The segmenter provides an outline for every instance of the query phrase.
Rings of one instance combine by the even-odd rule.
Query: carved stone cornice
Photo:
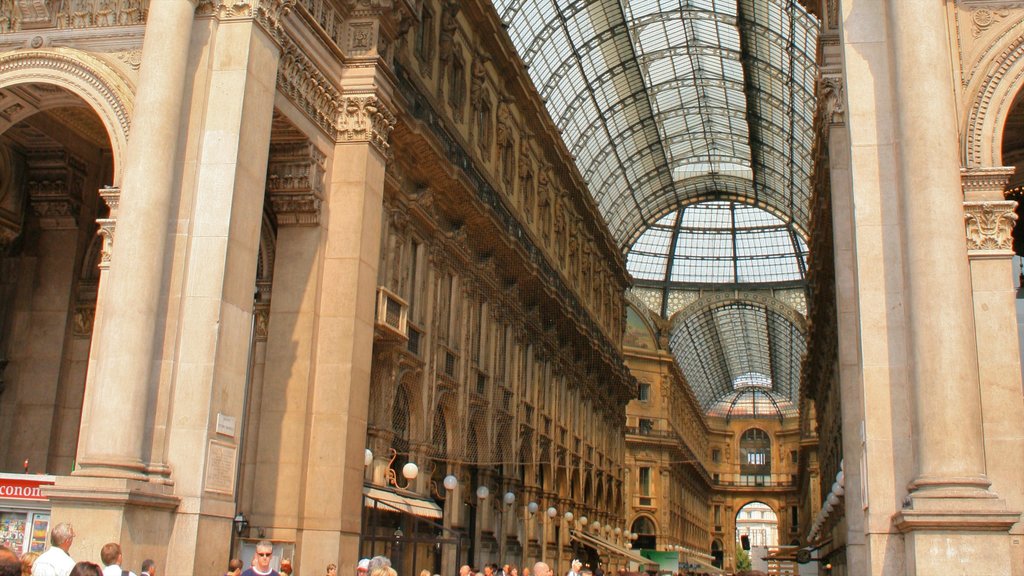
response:
[[[396,123],[396,117],[376,95],[352,95],[343,97],[336,126],[338,140],[344,142],[367,142],[385,156],[389,148],[388,138]]]
[[[267,192],[279,226],[317,226],[319,222],[325,167],[325,155],[309,142],[272,143],[268,163]]]
[[[275,39],[279,41],[285,36],[281,20],[292,10],[296,0],[200,0],[196,9],[196,16],[213,16],[220,20],[245,19],[251,19],[259,25]]]
[[[1013,165],[1008,167],[978,167],[961,169],[961,181],[965,200],[998,200],[1003,199],[1005,190],[1016,169]]]
[[[987,255],[1009,257],[1013,255],[1012,241],[1012,231],[1017,218],[1015,211],[1017,201],[985,201],[979,202],[969,201],[964,203],[965,221],[968,251],[970,257]]]

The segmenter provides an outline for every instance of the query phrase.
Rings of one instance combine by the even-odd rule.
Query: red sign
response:
[[[16,478],[0,476],[0,498],[27,500],[46,500],[46,497],[41,494],[40,487],[54,484],[53,480],[48,479]]]

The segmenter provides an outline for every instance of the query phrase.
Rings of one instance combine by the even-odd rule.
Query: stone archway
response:
[[[53,49],[21,51],[0,55],[0,89],[20,84],[46,84],[58,86],[79,97],[94,110],[106,128],[113,152],[114,175],[113,182],[115,186],[119,183],[129,133],[134,101],[134,89],[130,81],[115,68],[101,59],[87,53],[68,48],[51,48]],[[37,111],[24,106],[17,116],[13,116],[0,125],[0,133]]]

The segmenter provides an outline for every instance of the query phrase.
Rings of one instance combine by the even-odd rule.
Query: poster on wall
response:
[[[26,513],[6,512],[0,513],[0,545],[4,546],[10,549],[19,551],[23,549],[27,519]]]
[[[50,518],[49,514],[38,513],[33,515],[33,523],[29,551],[41,553],[45,551],[46,547],[46,539]]]

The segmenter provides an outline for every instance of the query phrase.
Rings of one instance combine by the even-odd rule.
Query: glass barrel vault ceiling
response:
[[[575,161],[620,247],[626,251],[641,233],[668,212],[700,199],[740,198],[770,208],[799,230],[807,230],[817,21],[793,0],[494,0],[494,5]]]
[[[669,343],[690,385],[702,406],[709,414],[728,417],[794,417],[797,411],[801,360],[807,346],[802,331],[780,312],[759,304],[732,301],[709,306],[701,310],[676,318]]]
[[[817,21],[794,0],[492,0],[495,7],[620,248],[626,253],[629,270],[639,282],[719,284],[723,289],[736,284],[803,281],[807,249],[802,236],[808,229]],[[801,331],[781,315],[764,306],[739,302],[688,314],[675,322],[669,342],[688,379],[708,413],[729,416],[793,415],[796,408],[800,361],[805,345]]]

